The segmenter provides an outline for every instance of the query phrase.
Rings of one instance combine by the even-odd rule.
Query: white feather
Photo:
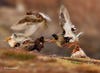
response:
[[[39,27],[38,23],[37,25],[28,26],[30,27],[28,28],[27,28],[24,34],[26,35],[24,36],[30,36],[34,34],[37,30]]]
[[[44,17],[42,18],[44,18],[48,21],[52,21],[50,17],[47,15],[41,12],[38,13]]]
[[[82,32],[81,32],[77,34],[76,37],[76,38],[80,38],[78,37],[84,33]]]
[[[27,25],[27,23],[23,23],[21,24],[15,24],[11,26],[11,29],[17,31],[23,30],[26,29]]]

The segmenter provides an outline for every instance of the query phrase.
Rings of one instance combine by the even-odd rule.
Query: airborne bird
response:
[[[50,42],[53,42],[57,44],[57,46],[59,46],[59,47],[68,47],[68,48],[74,47],[73,51],[79,49],[80,50],[81,49],[79,45],[79,36],[82,34],[82,32],[79,33],[79,34],[76,34],[76,29],[75,26],[72,24],[72,22],[71,22],[69,14],[67,10],[63,5],[60,7],[59,20],[60,20],[60,25],[63,31],[62,34],[58,35],[58,34],[54,34],[52,35],[53,36],[53,39]],[[80,54],[82,53],[82,55],[85,55],[83,54],[84,53],[79,51]],[[72,54],[72,57],[74,53]],[[76,53],[75,55],[77,55]],[[82,51],[84,51],[82,50]],[[78,46],[78,47],[77,46]]]
[[[82,33],[83,35],[83,32],[81,32],[77,34],[76,35],[76,31],[75,33],[76,29],[74,25],[72,23],[70,19],[70,17],[67,9],[62,5],[60,9],[60,15],[59,16],[60,20],[60,24],[63,30],[63,34],[62,34],[66,43],[62,46],[67,46],[69,48],[74,47],[71,57],[78,58],[90,58],[88,57],[87,56],[84,51],[80,48],[79,43],[79,37]]]
[[[59,16],[59,20],[60,22],[59,23],[63,31],[62,34],[55,34],[55,33],[52,35],[54,39],[52,39],[51,43],[53,41],[54,42],[60,47],[67,45],[69,48],[72,44],[72,47],[74,45],[78,45],[75,43],[78,43],[79,37],[82,33],[81,31],[80,33],[76,35],[76,29],[74,25],[72,23],[70,19],[69,13],[68,12],[66,8],[62,5],[60,8]]]
[[[71,40],[68,42],[73,42],[78,41],[79,37],[82,33],[81,31],[79,34],[75,34],[76,27],[75,29],[75,27],[72,23],[70,19],[70,17],[67,9],[62,5],[60,8],[60,15],[59,13],[60,24],[63,30],[64,39],[65,38],[69,37],[73,39],[69,39]]]
[[[26,36],[30,36],[34,34],[35,32],[41,30],[39,29],[45,30],[46,27],[47,29],[48,24],[51,20],[50,17],[45,14],[41,12],[35,12],[30,11],[26,12],[26,13],[25,17],[21,19],[18,23],[11,26],[11,30],[12,29],[16,31],[23,31],[24,29],[24,33],[22,33]]]

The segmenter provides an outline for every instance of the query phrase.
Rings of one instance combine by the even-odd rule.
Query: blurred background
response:
[[[79,31],[83,31],[84,33],[85,34],[81,36],[80,40],[80,44],[83,49],[86,53],[86,54],[92,58],[95,58],[100,59],[100,26],[100,0],[48,0],[50,1],[46,0],[0,0],[0,48],[7,48],[10,46],[5,42],[2,40],[6,39],[4,38],[11,35],[14,31],[11,30],[10,27],[13,23],[14,24],[20,20],[20,18],[24,16],[25,12],[26,11],[31,10],[36,11],[40,11],[44,13],[45,13],[50,16],[53,21],[52,22],[50,25],[49,29],[46,31],[48,31],[48,35],[46,32],[46,36],[51,34],[53,33],[57,33],[61,30],[58,23],[59,23],[58,15],[59,11],[60,5],[64,4],[67,8],[69,12],[71,19],[72,23],[77,27]],[[62,56],[70,56],[72,49],[62,48],[57,47],[55,44],[46,44],[46,46],[41,53],[48,54],[54,54]]]

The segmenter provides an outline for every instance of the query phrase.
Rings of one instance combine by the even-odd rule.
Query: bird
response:
[[[81,55],[86,56],[84,52],[81,48],[79,44],[79,36],[83,34],[83,32],[78,32],[80,33],[76,34],[76,30],[77,30],[75,26],[76,25],[73,25],[70,19],[70,17],[68,11],[63,4],[62,6],[61,4],[59,15],[59,23],[63,31],[61,34],[55,34],[57,33],[52,34],[53,39],[49,40],[49,42],[57,43],[55,44],[60,47],[65,47],[70,48],[74,47],[73,51],[77,50],[78,48],[79,50],[80,51],[76,51],[80,53],[81,51],[82,53],[83,54]],[[73,56],[73,55],[77,55],[77,53],[75,54],[76,53],[72,53],[72,58]]]
[[[19,46],[23,49],[29,51],[34,51],[35,50],[39,52],[43,49],[41,48],[44,48],[44,44],[45,40],[43,36],[40,37],[33,41],[28,40],[24,41],[22,46]]]
[[[64,5],[61,5],[60,10],[59,16],[60,24],[63,30],[63,34],[65,38],[67,37],[71,37],[72,39],[71,38],[69,42],[73,42],[78,40],[78,37],[82,34],[84,33],[82,32],[81,32],[77,34],[73,33],[77,30],[76,29],[75,25],[73,25],[70,19],[70,16],[68,12],[67,7],[66,9]]]
[[[46,29],[44,28],[47,28],[49,23],[51,20],[51,18],[47,15],[41,12],[33,11],[27,11],[24,17],[20,19],[17,23],[12,25],[11,28],[12,30],[17,31],[25,31],[22,33],[26,36],[30,36],[34,34],[35,32],[41,30],[39,29],[44,30]]]
[[[73,58],[89,58],[83,50],[83,49],[78,46],[74,49],[73,50],[71,56]]]
[[[76,25],[73,25],[70,19],[70,17],[68,11],[65,7],[64,5],[61,5],[59,13],[59,24],[61,27],[63,31],[61,34],[55,34],[57,33],[52,34],[53,39],[50,41],[48,42],[54,42],[58,45],[57,46],[61,47],[65,47],[66,44],[68,48],[69,47],[74,44],[75,46],[77,42],[78,43],[79,36],[83,33],[81,31],[80,33],[76,35],[76,30],[77,30],[75,26]]]
[[[66,42],[64,45],[67,44],[65,45],[69,46],[73,45],[71,46],[76,45],[76,47],[78,42],[79,44],[79,36],[83,34],[83,32],[79,32],[77,35],[76,30],[77,30],[75,26],[76,25],[73,25],[70,19],[70,17],[69,13],[67,9],[64,5],[61,5],[59,15],[59,20],[60,22],[59,23],[63,31],[62,34]]]
[[[61,5],[60,10],[59,17],[60,21],[60,25],[63,31],[62,36],[63,34],[64,40],[67,42],[63,44],[63,47],[66,47],[67,45],[67,48],[72,48],[73,47],[74,48],[72,53],[71,57],[80,58],[87,58],[87,56],[83,50],[81,48],[79,44],[79,36],[83,34],[83,32],[78,32],[80,33],[76,34],[76,30],[77,30],[75,26],[76,25],[73,25],[70,19],[70,16],[67,9],[64,5]]]
[[[13,33],[12,35],[6,38],[6,40],[8,43],[10,47],[15,48],[19,48],[29,51],[37,50],[39,53],[42,49],[43,47],[44,49],[44,44],[45,40],[43,36],[40,37],[34,40],[31,38],[25,36],[21,33]]]
[[[33,40],[29,37],[24,36],[24,34],[20,33],[13,33],[13,34],[5,39],[7,43],[8,43],[10,47],[15,48],[15,47],[19,47],[22,43],[23,42],[26,40]]]

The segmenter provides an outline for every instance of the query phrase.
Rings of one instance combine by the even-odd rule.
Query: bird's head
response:
[[[20,45],[20,43],[16,41],[17,35],[15,33],[13,34],[5,39],[5,40],[9,45],[9,46],[14,48],[15,47],[19,47]]]
[[[9,45],[9,46],[14,48],[15,47],[21,46],[20,45],[20,43],[17,43],[13,38],[9,37],[8,36],[5,40]]]
[[[56,40],[58,40],[58,35],[54,33],[53,35],[52,33],[52,37]]]

